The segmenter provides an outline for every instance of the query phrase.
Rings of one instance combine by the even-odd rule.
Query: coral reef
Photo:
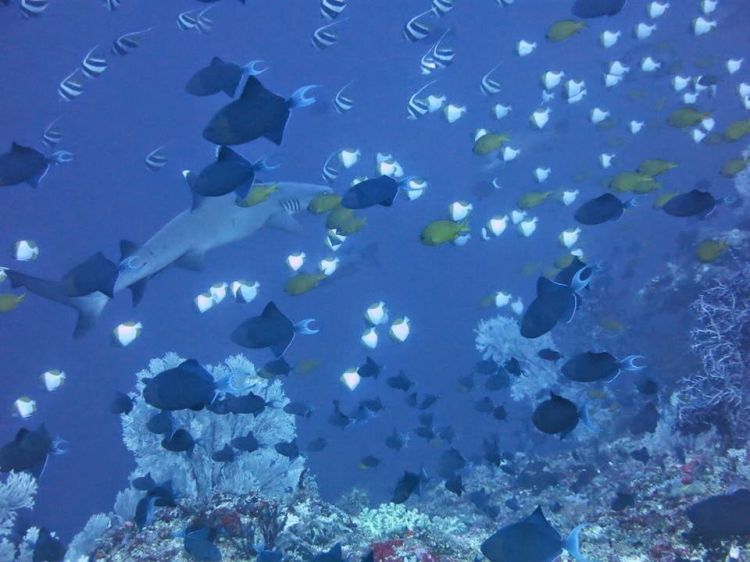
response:
[[[476,337],[476,348],[481,354],[484,359],[491,359],[500,366],[513,357],[521,362],[524,369],[534,373],[534,377],[522,377],[514,382],[511,389],[511,398],[519,403],[534,398],[541,392],[549,388],[557,378],[557,374],[551,364],[538,357],[536,353],[545,348],[554,348],[555,344],[551,336],[547,334],[535,339],[528,339],[521,336],[517,321],[501,315],[492,318],[480,321],[475,331]]]
[[[13,530],[17,515],[17,511],[23,509],[30,509],[34,507],[37,484],[35,479],[30,474],[10,472],[4,482],[0,483],[0,562],[30,562],[32,558],[32,553],[38,534],[38,530],[32,527],[26,533],[18,545],[13,544],[9,538]]]
[[[147,421],[158,411],[139,398],[144,386],[143,380],[178,365],[184,360],[171,352],[162,358],[151,360],[148,370],[139,371],[133,410],[122,417],[123,439],[127,447],[134,455],[137,467],[132,476],[141,476],[149,473],[156,482],[171,480],[175,492],[183,503],[204,502],[214,494],[225,493],[242,495],[257,491],[266,497],[280,497],[289,494],[295,487],[303,469],[303,459],[290,460],[276,452],[273,446],[282,441],[291,441],[296,435],[294,416],[284,413],[283,406],[288,402],[279,381],[270,381],[257,376],[254,365],[241,355],[230,357],[222,364],[206,368],[217,381],[228,375],[242,380],[246,389],[260,396],[272,405],[256,416],[248,414],[232,414],[218,415],[206,409],[200,411],[184,410],[172,413],[177,427],[186,428],[197,442],[192,455],[167,453],[160,445],[162,437],[146,430]],[[238,455],[232,463],[217,463],[211,459],[212,453],[221,449],[234,438],[246,435],[251,430],[262,447],[251,453]]]
[[[677,395],[680,428],[686,431],[702,430],[713,424],[731,442],[743,442],[747,440],[750,427],[750,319],[750,265],[737,263],[737,270],[716,278],[711,286],[704,290],[692,306],[697,318],[698,325],[691,331],[692,348],[701,358],[702,370],[684,379]]]

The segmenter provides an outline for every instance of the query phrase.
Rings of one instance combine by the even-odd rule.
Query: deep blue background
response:
[[[434,75],[440,81],[430,90],[470,109],[464,119],[450,126],[437,113],[415,122],[406,120],[407,98],[427,80],[419,74],[419,58],[430,44],[406,44],[400,33],[406,19],[429,6],[425,0],[354,0],[346,11],[338,44],[323,52],[314,51],[309,37],[322,20],[314,0],[220,2],[209,14],[216,24],[209,36],[177,30],[176,15],[199,4],[174,0],[125,0],[115,14],[93,1],[53,2],[41,19],[23,20],[16,5],[0,10],[0,147],[15,141],[40,147],[43,128],[57,116],[65,137],[60,146],[75,153],[75,162],[53,169],[36,192],[25,185],[3,189],[0,247],[26,237],[40,244],[41,258],[19,269],[53,279],[98,249],[115,260],[120,238],[143,241],[190,202],[180,171],[209,163],[214,149],[200,137],[203,125],[227,97],[193,98],[182,91],[187,78],[216,54],[239,64],[260,57],[272,66],[262,78],[266,86],[286,96],[303,84],[321,84],[321,104],[293,113],[282,150],[263,140],[238,149],[249,158],[278,153],[284,165],[270,178],[318,182],[323,160],[335,149],[346,146],[360,148],[364,160],[334,185],[342,191],[354,175],[373,173],[375,151],[393,153],[409,173],[427,177],[431,189],[420,201],[366,211],[368,226],[346,244],[354,248],[378,243],[380,267],[364,267],[296,299],[283,294],[286,254],[299,249],[316,258],[326,256],[322,217],[306,217],[303,237],[266,229],[248,240],[209,254],[204,272],[168,271],[151,282],[143,303],[133,311],[128,295],[121,295],[108,307],[95,330],[81,341],[72,341],[73,312],[31,296],[15,311],[0,318],[0,373],[5,414],[0,417],[0,439],[9,440],[22,422],[10,414],[11,403],[24,393],[37,399],[40,410],[26,424],[43,423],[70,443],[69,455],[52,459],[42,480],[32,521],[71,536],[94,511],[109,511],[133,464],[121,441],[119,419],[106,411],[114,390],[131,390],[135,372],[168,350],[212,364],[239,350],[226,337],[236,324],[272,298],[292,318],[317,317],[322,333],[294,341],[289,362],[318,358],[323,364],[309,376],[292,376],[285,386],[290,398],[311,401],[317,411],[311,422],[299,424],[301,443],[321,434],[329,436],[330,448],[309,461],[326,497],[334,498],[356,483],[384,498],[402,469],[428,465],[436,452],[417,439],[398,457],[382,446],[392,427],[413,428],[416,416],[381,382],[365,381],[351,396],[337,379],[343,370],[361,363],[366,354],[359,342],[366,305],[383,299],[393,314],[412,318],[412,338],[401,346],[381,336],[381,346],[373,355],[394,375],[402,367],[424,390],[440,394],[436,418],[457,428],[460,448],[471,454],[486,433],[510,430],[471,410],[470,398],[456,394],[454,381],[476,361],[473,330],[478,320],[494,312],[480,309],[480,299],[498,289],[532,300],[534,282],[519,271],[527,262],[548,264],[562,253],[556,234],[573,225],[572,210],[552,202],[532,212],[541,218],[536,234],[527,241],[511,229],[500,239],[481,244],[476,231],[489,216],[511,210],[520,194],[537,188],[530,172],[540,165],[554,170],[544,189],[580,188],[581,199],[602,193],[607,175],[598,166],[598,153],[616,152],[614,172],[632,169],[647,156],[674,159],[681,165],[664,178],[666,190],[686,190],[705,176],[720,195],[731,192],[729,182],[716,174],[723,161],[737,155],[739,146],[696,146],[687,135],[664,125],[666,115],[680,104],[666,74],[645,77],[637,69],[639,58],[648,53],[685,76],[711,71],[722,78],[716,100],[703,93],[699,106],[715,112],[719,131],[743,112],[733,88],[748,72],[726,77],[722,61],[748,53],[747,37],[733,12],[741,2],[721,1],[719,31],[698,39],[688,31],[698,3],[671,7],[650,41],[632,39],[633,24],[647,20],[644,0],[633,0],[617,18],[594,21],[578,36],[562,44],[546,44],[543,34],[553,21],[568,16],[571,1],[523,0],[504,10],[491,0],[463,0],[435,29],[454,27],[455,64]],[[620,222],[584,231],[581,245],[593,260],[609,260],[611,248],[637,240],[649,246],[631,283],[634,289],[661,269],[664,257],[678,251],[673,238],[689,224],[653,211],[649,199]],[[417,234],[428,221],[445,217],[448,203],[461,198],[475,203],[473,241],[466,247],[422,247]],[[542,104],[539,78],[544,71],[563,69],[570,78],[587,80],[588,97],[569,107],[557,91],[548,132],[531,131],[527,117]],[[244,308],[228,301],[201,317],[193,309],[192,298],[216,281],[257,278],[262,284],[261,298]],[[471,154],[472,132],[479,126],[506,132],[525,150],[518,160],[491,173],[484,172],[485,161]],[[57,99],[56,85],[96,43],[106,52],[111,67],[71,104]],[[324,422],[335,397],[351,408],[359,399],[381,394],[391,407],[386,417],[342,432]],[[113,349],[108,339],[114,325],[132,319],[144,323],[143,336],[128,349]],[[108,53],[112,40],[122,33],[154,26],[137,50],[123,58]],[[607,90],[600,81],[607,62],[617,57],[634,67],[624,84]],[[498,63],[503,92],[490,99],[479,94],[480,76]],[[350,80],[355,109],[341,117],[329,107],[334,93]],[[51,367],[65,370],[69,380],[59,392],[47,395],[38,375]],[[144,168],[144,155],[166,142],[170,163],[156,175]],[[594,105],[613,111],[614,127],[599,132],[587,119]],[[497,175],[505,189],[479,201],[473,187]],[[597,37],[604,28],[624,31],[615,49],[601,49]],[[385,459],[378,471],[357,471],[357,459],[370,452]],[[513,49],[519,39],[537,40],[539,47],[530,57],[518,58]],[[497,101],[514,106],[510,116],[498,124],[488,113]],[[645,131],[634,137],[626,129],[629,119],[645,120]],[[729,216],[721,209],[710,219],[718,225]],[[258,365],[269,359],[268,353],[250,353]]]

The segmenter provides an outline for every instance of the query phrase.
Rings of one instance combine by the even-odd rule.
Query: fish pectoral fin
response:
[[[147,282],[148,278],[144,278],[133,284],[129,286],[131,293],[132,304],[135,308],[141,301],[144,295]]]
[[[202,271],[204,264],[204,252],[198,251],[189,251],[182,256],[175,262],[177,266],[194,271]]]
[[[272,214],[265,224],[268,226],[293,233],[300,233],[302,230],[302,226],[294,217],[283,211]]]

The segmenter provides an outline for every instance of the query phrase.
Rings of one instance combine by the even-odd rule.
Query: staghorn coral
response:
[[[528,399],[532,399],[541,391],[548,389],[557,379],[556,373],[550,363],[539,358],[537,353],[544,348],[554,348],[555,344],[551,336],[547,334],[535,339],[528,339],[521,336],[517,322],[501,315],[488,320],[481,320],[475,331],[476,335],[476,347],[484,359],[491,359],[501,366],[508,360],[514,357],[520,361],[524,369],[534,373],[534,376],[522,377],[513,383],[511,393],[513,400],[520,402]]]
[[[692,307],[699,323],[691,332],[692,348],[701,358],[702,370],[684,379],[675,396],[677,405],[679,426],[683,431],[690,432],[715,426],[730,443],[741,443],[747,441],[750,428],[750,264],[738,264],[738,269],[724,273],[699,295]]]
[[[286,496],[295,488],[303,469],[304,460],[299,458],[292,461],[276,452],[273,445],[281,441],[289,441],[295,438],[296,432],[294,417],[284,412],[282,408],[288,402],[280,381],[269,381],[257,376],[253,364],[241,355],[229,357],[223,364],[206,367],[216,380],[229,376],[242,380],[246,388],[265,399],[270,405],[259,415],[218,415],[207,410],[197,411],[186,410],[175,412],[173,416],[177,426],[187,429],[197,442],[191,455],[166,452],[160,445],[162,437],[149,432],[145,424],[158,411],[146,403],[140,396],[144,386],[143,380],[180,364],[184,360],[173,353],[168,353],[163,358],[151,360],[148,369],[138,373],[137,392],[134,396],[134,409],[128,414],[122,416],[123,439],[128,449],[134,454],[137,467],[132,476],[150,473],[157,483],[171,479],[175,491],[183,504],[204,503],[214,494],[225,493],[240,495],[259,493],[266,497],[275,498]],[[262,446],[252,453],[240,453],[232,463],[216,463],[211,458],[211,454],[225,446],[233,438],[245,435],[251,430]]]

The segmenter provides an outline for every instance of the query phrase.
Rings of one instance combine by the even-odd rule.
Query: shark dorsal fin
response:
[[[133,255],[140,249],[139,245],[132,241],[124,239],[120,241],[120,249],[121,261]]]

